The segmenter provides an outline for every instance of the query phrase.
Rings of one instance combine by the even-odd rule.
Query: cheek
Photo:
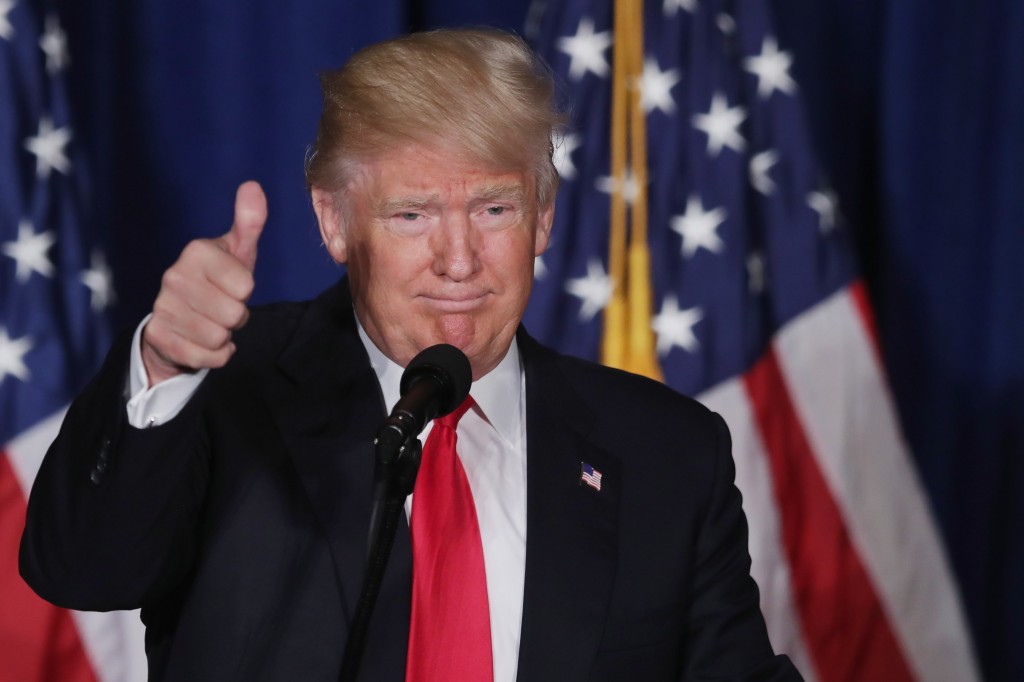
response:
[[[370,289],[368,293],[370,297],[381,299],[390,299],[399,297],[420,278],[429,273],[430,262],[428,253],[419,240],[401,239],[389,235],[368,244],[364,254],[363,265],[369,276]]]
[[[533,241],[528,234],[514,234],[488,244],[485,260],[485,266],[493,283],[497,284],[502,292],[501,303],[503,310],[502,314],[510,316],[521,312],[532,286],[534,264]]]
[[[512,278],[517,281],[522,280],[524,273],[529,272],[532,279],[534,256],[534,241],[530,232],[520,231],[510,233],[500,246],[494,259],[506,277]]]

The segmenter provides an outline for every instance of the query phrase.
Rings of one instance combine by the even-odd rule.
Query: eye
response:
[[[492,216],[498,216],[502,215],[505,211],[505,206],[491,206],[486,209],[487,213]]]
[[[395,235],[410,237],[417,236],[426,232],[436,223],[436,216],[432,210],[428,208],[411,207],[404,210],[397,206],[386,220],[387,228]]]

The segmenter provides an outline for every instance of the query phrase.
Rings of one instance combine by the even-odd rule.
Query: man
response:
[[[239,187],[232,229],[221,238],[191,243],[165,275],[150,318],[112,350],[104,369],[73,406],[33,489],[20,561],[27,581],[46,599],[81,610],[143,607],[151,680],[336,680],[362,580],[373,468],[373,434],[397,399],[401,370],[420,350],[441,342],[461,348],[471,363],[473,403],[458,424],[458,458],[472,496],[483,559],[487,673],[470,675],[457,665],[469,643],[444,641],[445,631],[419,619],[436,588],[423,586],[416,524],[428,490],[418,487],[409,506],[413,527],[401,526],[369,631],[360,679],[623,680],[799,680],[788,659],[772,655],[750,573],[745,530],[724,423],[706,409],[654,382],[559,355],[533,341],[519,325],[529,295],[533,261],[549,243],[557,176],[551,161],[550,131],[559,124],[550,76],[519,39],[492,31],[442,31],[405,37],[367,48],[323,81],[326,106],[306,174],[325,247],[349,276],[311,302],[247,310],[258,239],[267,217],[265,198],[255,182]],[[442,658],[442,666],[427,668],[422,652]]]

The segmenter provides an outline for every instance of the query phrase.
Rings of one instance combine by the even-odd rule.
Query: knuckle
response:
[[[188,366],[187,350],[181,340],[177,337],[173,335],[166,335],[157,343],[150,343],[154,351],[164,362],[180,366]]]
[[[207,355],[203,350],[190,343],[181,343],[177,355],[171,359],[178,364],[193,369],[199,369],[205,367],[210,366],[205,356]]]
[[[165,271],[162,278],[161,282],[164,289],[173,291],[179,289],[186,279],[179,267],[175,265]]]
[[[252,293],[255,284],[253,276],[248,270],[243,267],[239,267],[238,269],[234,269],[230,277],[226,283],[232,296],[240,301],[247,300]]]
[[[208,240],[197,239],[191,241],[183,248],[179,262],[196,260],[204,257],[209,247]]]
[[[218,351],[215,355],[216,367],[224,366],[231,358],[234,351],[231,346],[226,346]]]
[[[201,364],[195,365],[195,368],[218,368],[224,366],[230,358],[231,354],[228,346],[214,350],[207,350],[202,353]]]
[[[161,293],[154,302],[153,311],[154,316],[149,325],[147,325],[147,330],[156,321],[158,325],[162,324],[163,320],[168,319],[172,317],[172,306],[165,295]]]
[[[219,326],[213,326],[209,335],[210,347],[213,348],[219,349],[226,345],[231,339],[232,335],[230,330]]]
[[[229,326],[236,329],[241,327],[248,320],[248,309],[246,305],[240,301],[234,301],[228,311],[228,316]]]
[[[158,324],[154,324],[155,317],[146,327],[143,333],[143,342],[154,350],[158,355],[165,356],[169,345],[169,340],[162,326]]]

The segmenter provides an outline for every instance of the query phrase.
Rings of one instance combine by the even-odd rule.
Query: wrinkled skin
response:
[[[356,313],[370,338],[391,359],[403,367],[421,350],[437,343],[449,343],[461,349],[469,358],[475,380],[495,367],[507,351],[526,306],[532,284],[534,259],[547,247],[554,207],[537,205],[534,176],[524,172],[495,172],[424,147],[412,146],[388,151],[362,166],[344,193],[313,190],[313,200],[325,244],[335,261],[347,264]]]

